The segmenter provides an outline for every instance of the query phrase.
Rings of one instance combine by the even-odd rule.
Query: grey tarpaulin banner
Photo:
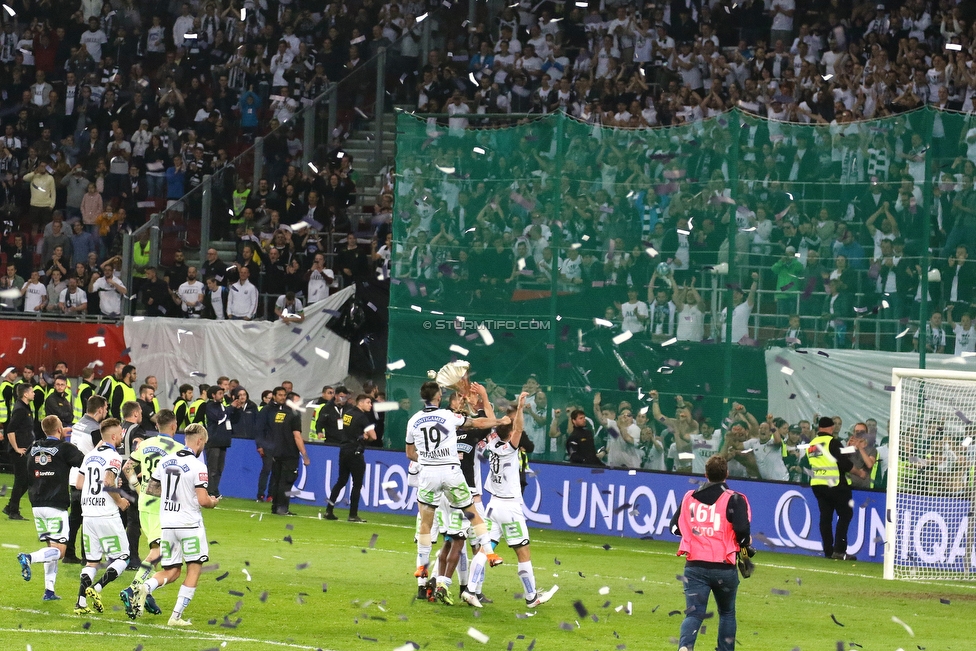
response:
[[[784,348],[769,348],[766,353],[769,412],[794,424],[802,419],[811,420],[815,414],[823,416],[840,416],[843,420],[843,430],[847,431],[856,422],[876,418],[881,435],[887,434],[891,395],[892,368],[918,368],[918,354],[876,351],[829,349],[804,349],[800,352]],[[927,358],[927,368],[961,371],[976,371],[976,357],[958,357],[950,355],[930,354]]]
[[[126,317],[124,330],[130,358],[137,369],[139,380],[154,374],[159,382],[161,402],[172,403],[177,397],[178,386],[183,383],[214,383],[221,374],[236,379],[249,391],[251,399],[258,402],[261,390],[273,388],[285,380],[292,381],[297,392],[306,400],[319,396],[323,385],[340,383],[347,375],[350,343],[325,327],[342,304],[354,294],[356,288],[350,287],[305,308],[305,323],[298,324],[263,321],[216,321],[212,320]],[[318,353],[316,348],[328,354],[328,359]]]

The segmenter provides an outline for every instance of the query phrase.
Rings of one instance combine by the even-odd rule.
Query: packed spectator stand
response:
[[[386,47],[383,81],[388,98],[420,112],[456,114],[565,112],[584,122],[635,130],[693,123],[735,107],[784,122],[839,124],[900,113],[925,104],[970,113],[972,9],[951,3],[701,2],[690,0],[663,4],[523,2],[515,5],[330,4],[323,9],[292,3],[171,3],[164,9],[130,3],[10,3],[3,13],[0,58],[5,70],[3,123],[4,263],[15,262],[14,274],[4,273],[3,287],[45,284],[4,309],[62,313],[60,295],[73,275],[91,299],[80,312],[113,318],[115,299],[102,311],[96,297],[125,287],[120,266],[124,237],[159,212],[164,238],[152,259],[170,267],[178,251],[222,286],[237,279],[189,249],[198,241],[236,241],[232,251],[220,250],[229,265],[247,264],[273,302],[285,290],[308,302],[307,278],[319,251],[336,279],[328,285],[371,279],[393,254],[385,238],[392,215],[393,170],[377,159],[367,172],[383,172],[377,196],[360,196],[353,156],[343,156],[343,140],[366,122],[365,109],[376,102],[369,62]],[[805,238],[803,219],[813,222],[825,271],[846,278],[840,291],[852,294],[851,307],[867,305],[876,277],[865,273],[878,261],[868,253],[846,261],[853,274],[834,273],[838,263],[826,231],[851,230],[854,252],[874,239],[875,228],[901,235],[910,248],[917,235],[900,215],[843,219],[844,205],[829,215],[833,229],[804,204],[793,226]],[[754,325],[786,326],[785,319],[759,323],[761,313],[812,315],[809,310],[787,308],[774,284],[782,269],[770,269],[791,239],[774,219],[771,234],[759,227],[749,264],[764,270]],[[317,150],[307,153],[298,114],[345,77],[338,100],[314,115],[337,126],[313,140]],[[900,161],[913,146],[905,132],[872,167],[888,198],[895,198]],[[940,216],[932,245],[944,269],[957,266],[944,240],[976,244],[964,223],[953,236],[952,215]],[[142,312],[150,307],[140,294],[146,266],[144,242],[124,307]],[[200,237],[201,186],[208,174],[214,179],[208,233]],[[775,142],[776,161],[763,183],[797,181]],[[823,335],[824,345],[881,346],[880,338]],[[337,267],[349,231],[359,231],[354,267]],[[968,128],[958,136],[967,143],[953,164],[957,185],[965,179],[970,137]],[[172,277],[161,268],[157,273],[177,295],[185,272],[178,265]],[[112,260],[120,288],[94,286]],[[259,135],[265,135],[259,163],[240,156]],[[186,314],[172,297],[160,314]],[[774,210],[769,197],[761,197],[755,213]],[[958,321],[972,295],[955,301]],[[814,178],[819,170],[802,168],[799,177]],[[964,272],[964,294],[973,293],[968,273]],[[283,228],[300,222],[312,225],[300,231]],[[826,286],[814,293],[818,312]],[[262,304],[260,314],[274,319],[273,310]],[[670,230],[666,205],[661,225]]]

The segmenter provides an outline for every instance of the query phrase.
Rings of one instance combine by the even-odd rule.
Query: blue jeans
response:
[[[679,646],[694,649],[697,637],[707,611],[709,592],[714,593],[719,618],[717,651],[734,651],[736,632],[735,601],[739,578],[736,566],[730,564],[724,569],[708,569],[686,565],[684,571],[684,590],[686,601],[686,617],[681,624]]]

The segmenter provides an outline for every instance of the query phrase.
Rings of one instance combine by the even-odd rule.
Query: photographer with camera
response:
[[[717,651],[732,651],[735,647],[736,628],[735,601],[739,581],[737,566],[744,578],[750,577],[754,568],[750,559],[756,552],[751,546],[750,524],[751,512],[746,496],[729,489],[725,482],[728,476],[727,460],[722,455],[713,455],[706,463],[706,483],[697,490],[687,492],[682,500],[681,508],[672,517],[670,527],[672,533],[681,537],[678,555],[687,557],[684,572],[684,590],[686,601],[686,616],[680,627],[679,651],[689,651],[693,648],[706,615],[709,593],[714,593],[719,618]]]

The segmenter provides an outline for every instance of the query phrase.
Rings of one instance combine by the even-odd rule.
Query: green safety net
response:
[[[638,412],[651,388],[692,401],[698,413],[719,425],[732,400],[746,403],[755,414],[764,415],[766,387],[762,343],[783,343],[789,313],[802,314],[807,346],[818,343],[825,286],[821,274],[834,272],[838,250],[849,258],[839,274],[851,306],[849,341],[868,318],[886,323],[879,346],[892,344],[899,320],[919,318],[907,294],[882,304],[871,267],[876,242],[867,224],[886,234],[894,227],[905,241],[907,257],[922,255],[925,210],[933,214],[932,247],[950,244],[958,211],[950,201],[972,195],[976,132],[971,116],[922,109],[883,119],[835,124],[795,124],[764,119],[737,110],[680,126],[636,131],[582,123],[562,113],[509,119],[498,115],[424,119],[402,112],[398,117],[389,340],[388,396],[419,403],[418,389],[428,373],[455,358],[471,361],[472,378],[511,400],[534,374],[551,408],[583,407],[591,415],[595,391],[608,403],[629,400]],[[725,346],[722,312],[737,287],[748,293],[755,271],[760,287],[747,335]],[[806,260],[819,255],[824,269],[813,278],[798,270],[794,283],[781,282],[775,263]],[[401,418],[386,429],[392,447],[402,446]],[[785,241],[795,244],[790,260],[785,260]],[[648,305],[646,317],[634,301]]]

